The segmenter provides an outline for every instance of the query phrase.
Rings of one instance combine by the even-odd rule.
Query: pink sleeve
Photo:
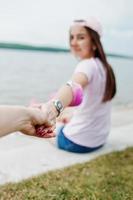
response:
[[[74,73],[78,73],[79,72],[84,73],[87,77],[89,82],[92,80],[94,72],[95,72],[95,67],[94,63],[92,59],[86,59],[88,60],[84,60],[82,61],[78,64]]]

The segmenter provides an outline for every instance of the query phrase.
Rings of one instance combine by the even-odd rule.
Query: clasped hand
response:
[[[40,109],[46,116],[46,120],[45,124],[40,126],[41,125],[37,125],[36,128],[36,136],[48,138],[50,137],[54,137],[55,135],[55,131],[54,133],[56,122],[56,118],[58,114],[58,113],[52,101],[50,101],[48,102],[43,104],[39,103],[35,103],[31,105],[32,107]]]

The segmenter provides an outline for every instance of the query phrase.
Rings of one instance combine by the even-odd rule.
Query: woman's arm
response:
[[[68,85],[67,84],[63,86],[59,89],[54,98],[47,103],[46,104],[42,104],[42,110],[45,111],[43,110],[47,111],[48,115],[48,120],[51,121],[55,121],[55,118],[58,116],[59,112],[58,112],[56,107],[54,103],[54,100],[57,100],[61,102],[63,108],[64,108],[68,107],[71,103],[73,99],[73,93],[72,88]],[[74,75],[72,78],[72,82],[74,82],[78,84],[83,88],[88,84],[88,79],[86,75],[83,73],[79,73],[79,72],[75,74]]]
[[[56,96],[56,99],[59,99],[62,103],[64,108],[70,105],[71,101],[72,101],[73,95],[71,87],[70,87],[67,85],[66,85],[62,87],[58,92]],[[83,73],[77,73],[73,75],[72,80],[73,82],[77,83],[83,88],[88,84],[88,80],[87,76]]]

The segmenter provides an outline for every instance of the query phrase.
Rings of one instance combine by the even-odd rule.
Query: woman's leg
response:
[[[87,153],[95,151],[102,147],[104,145],[101,145],[97,147],[92,148],[88,147],[86,147],[76,144],[68,139],[69,138],[66,138],[63,132],[63,128],[65,127],[61,127],[59,130],[58,134],[57,135],[57,144],[58,148],[63,149],[67,151],[78,153]]]

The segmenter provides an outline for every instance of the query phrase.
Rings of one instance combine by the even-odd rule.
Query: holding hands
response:
[[[47,126],[49,125],[47,121],[47,114],[46,112],[42,112],[41,110],[37,108],[33,108],[29,107],[29,108],[22,106],[12,106],[2,105],[4,106],[0,106],[0,114],[1,112],[0,119],[0,136],[3,136],[13,132],[20,131],[26,134],[31,135],[36,135],[36,125],[41,125],[46,124]]]
[[[35,126],[36,132],[36,136],[41,137],[47,138],[52,137],[56,136],[55,135],[54,130],[55,130],[56,118],[58,114],[58,113],[52,101],[49,101],[49,102],[41,104],[39,103],[33,103],[29,106],[32,106],[32,108],[36,108],[40,110],[40,112],[41,112],[45,115],[46,119],[44,124],[40,126],[39,124]]]

